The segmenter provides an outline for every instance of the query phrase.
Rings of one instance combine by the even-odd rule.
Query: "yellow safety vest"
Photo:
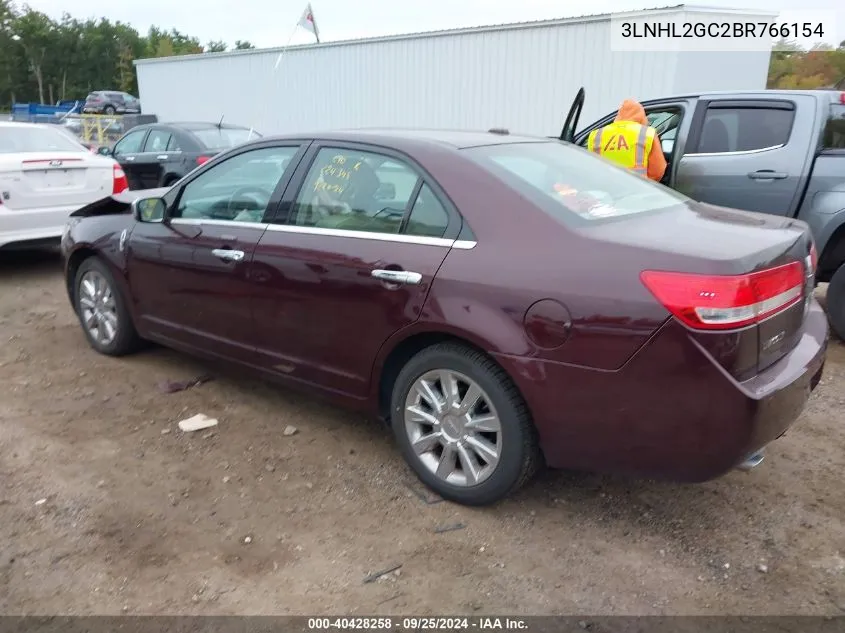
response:
[[[591,132],[588,138],[587,147],[590,151],[616,163],[642,176],[647,177],[648,158],[656,135],[654,128],[629,121],[615,122]]]

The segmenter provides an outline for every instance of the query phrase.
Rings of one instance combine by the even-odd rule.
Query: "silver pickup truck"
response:
[[[805,222],[811,227],[819,257],[816,282],[828,282],[827,303],[832,329],[845,341],[845,92],[764,90],[735,92],[715,92],[658,99],[641,102],[651,124],[657,129],[668,164],[663,183],[696,200],[717,205],[796,218]],[[585,146],[590,131],[614,121],[615,111],[575,133],[586,94],[581,88],[568,115],[560,139]]]

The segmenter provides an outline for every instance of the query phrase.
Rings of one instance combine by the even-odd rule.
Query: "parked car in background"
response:
[[[92,153],[65,131],[51,125],[13,122],[0,122],[0,248],[23,247],[52,242],[58,243],[70,213],[105,196],[125,190],[128,186],[123,172],[115,161]]]
[[[83,108],[83,113],[111,115],[118,114],[141,113],[141,103],[138,98],[126,92],[114,91],[96,91],[90,93],[86,98]]]
[[[111,156],[120,164],[127,176],[130,189],[147,189],[171,185],[219,153],[242,143],[261,137],[259,133],[249,128],[234,125],[199,122],[155,123],[135,127],[119,139],[112,148],[100,148],[101,153]]]
[[[712,204],[800,219],[810,225],[820,255],[816,281],[828,282],[827,305],[831,325],[839,337],[845,341],[845,92],[765,90],[709,93],[650,100],[643,103],[648,118],[658,131],[668,166],[663,183],[696,200]],[[590,131],[613,121],[615,111],[575,133],[585,96],[582,90],[574,102],[561,137],[585,147]]]
[[[525,482],[540,465],[699,482],[760,462],[760,449],[786,432],[821,378],[828,338],[828,321],[813,295],[815,258],[809,228],[801,221],[710,206],[643,179],[558,140],[489,133],[371,130],[265,139],[241,145],[203,164],[173,187],[108,197],[73,214],[62,245],[68,292],[90,346],[104,355],[126,355],[144,339],[215,359],[321,394],[388,420],[404,456],[421,480],[445,498],[470,505],[495,502]]]

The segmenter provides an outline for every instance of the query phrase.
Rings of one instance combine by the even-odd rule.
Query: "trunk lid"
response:
[[[113,160],[83,152],[50,151],[0,155],[0,189],[3,205],[7,211],[12,211],[54,207],[81,206],[111,193],[114,181]]]
[[[678,274],[676,285],[665,294],[657,293],[644,278],[643,283],[667,309],[692,329],[693,336],[737,378],[744,379],[767,368],[794,348],[800,338],[814,288],[814,264],[811,257],[812,239],[808,225],[795,219],[742,211],[693,202],[664,212],[637,214],[585,229],[591,236],[603,241],[618,242],[620,248],[648,251],[646,268],[671,280],[673,274]],[[692,321],[701,316],[719,316],[708,323],[690,323],[681,312],[671,309],[667,302],[677,306],[682,300],[697,304],[688,311]],[[719,301],[733,297],[737,306],[755,305],[758,318],[742,320],[749,314]],[[756,300],[741,297],[754,296],[754,292],[765,293]],[[731,284],[725,285],[724,277],[732,278]],[[774,268],[787,274],[771,273]]]

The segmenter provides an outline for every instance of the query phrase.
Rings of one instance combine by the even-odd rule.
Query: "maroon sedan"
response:
[[[368,131],[262,139],[221,154],[169,189],[127,192],[81,209],[70,220],[63,242],[68,293],[91,346],[105,355],[124,355],[146,340],[246,368],[266,377],[302,387],[387,420],[406,459],[421,480],[444,497],[465,504],[493,503],[526,482],[539,465],[699,482],[760,462],[762,447],[782,435],[801,412],[821,376],[828,338],[827,318],[813,297],[815,254],[808,227],[797,220],[706,206],[624,171],[576,147],[554,140],[497,133]]]

